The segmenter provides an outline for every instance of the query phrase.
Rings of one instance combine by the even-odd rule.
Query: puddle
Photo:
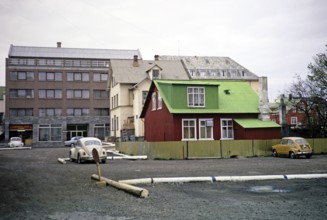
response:
[[[253,192],[262,193],[268,193],[272,192],[277,193],[285,193],[290,192],[290,190],[280,189],[274,189],[273,186],[255,186],[251,187],[249,191]]]

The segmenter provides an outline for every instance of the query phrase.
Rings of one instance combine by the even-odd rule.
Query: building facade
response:
[[[145,140],[150,142],[165,141],[186,141],[209,140],[233,140],[256,139],[274,139],[280,138],[280,126],[274,122],[261,117],[259,96],[255,92],[245,81],[197,80],[179,81],[171,80],[154,80],[151,86],[141,116],[145,122]]]
[[[61,43],[57,43],[57,47],[38,47],[16,46],[11,45],[6,63],[6,95],[5,134],[6,141],[13,136],[21,136],[26,144],[31,144],[34,146],[62,146],[64,141],[74,136],[94,136],[103,140],[109,135],[110,125],[109,93],[107,87],[108,73],[111,59],[128,59],[136,55],[141,57],[139,50],[121,50],[99,49],[73,48],[65,48],[61,47]]]

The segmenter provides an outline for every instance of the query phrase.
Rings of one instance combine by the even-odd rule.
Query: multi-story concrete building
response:
[[[26,143],[35,146],[62,146],[64,140],[70,139],[73,136],[94,136],[104,139],[108,134],[110,126],[109,94],[107,87],[108,72],[111,59],[133,59],[134,54],[141,58],[140,50],[126,50],[71,48],[63,48],[59,41],[56,47],[39,47],[17,46],[11,45],[6,63],[6,104],[5,127],[6,132],[5,137],[6,140],[13,136],[22,136]]]

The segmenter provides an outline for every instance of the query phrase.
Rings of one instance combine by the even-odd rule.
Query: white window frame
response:
[[[213,122],[213,118],[201,118],[203,119],[199,119],[199,140],[214,140],[213,135],[213,130],[214,126]],[[207,137],[207,129],[210,128],[211,128],[210,135],[212,137]],[[201,128],[205,128],[205,132],[204,136],[206,136],[202,138],[202,135]],[[205,126],[202,125],[202,122],[205,122]]]
[[[182,141],[192,141],[197,140],[197,119],[193,119],[195,118],[191,119],[182,119]],[[184,131],[184,123],[185,121],[194,122],[194,126],[186,126],[189,128],[193,128],[194,130],[194,137],[192,138],[185,138]],[[190,129],[188,129],[188,137],[190,137]]]
[[[157,106],[157,110],[158,110],[162,109],[162,98],[159,92],[157,93],[158,95],[158,99]]]
[[[152,111],[155,111],[157,106],[156,93],[157,92],[153,92],[152,95]]]
[[[298,120],[297,117],[291,117],[291,125],[297,125],[298,124]]]
[[[187,101],[188,107],[194,107],[201,108],[205,107],[205,87],[187,87]],[[200,92],[201,89],[204,92]]]
[[[233,140],[234,138],[233,120],[234,119],[228,118],[223,118],[220,120],[221,124],[221,140]],[[229,132],[227,132],[227,136],[227,138],[225,134],[224,136],[225,131],[224,133],[224,128],[227,128],[227,131],[231,128],[231,137],[228,136]],[[227,121],[227,125],[224,125],[224,122]],[[230,126],[228,122],[230,122],[233,124]]]

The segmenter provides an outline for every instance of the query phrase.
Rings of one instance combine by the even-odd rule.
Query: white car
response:
[[[94,159],[92,155],[92,151],[94,148],[98,151],[99,158],[102,163],[106,163],[107,155],[106,150],[102,147],[102,143],[100,139],[92,137],[83,137],[78,140],[74,146],[70,149],[69,153],[69,157],[71,161],[75,161],[78,163],[82,163],[85,161],[94,161]]]
[[[17,147],[23,147],[24,145],[24,143],[23,143],[21,138],[19,137],[12,137],[11,136],[10,141],[8,144],[10,148]]]

